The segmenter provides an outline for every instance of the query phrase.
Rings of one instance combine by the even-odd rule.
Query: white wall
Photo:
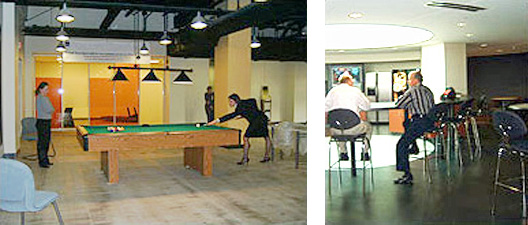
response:
[[[253,61],[252,69],[251,86],[251,97],[260,101],[260,92],[263,86],[268,86],[272,101],[271,121],[283,121],[306,122],[306,94],[307,90],[306,85],[307,83],[306,62],[290,62],[268,61]]]
[[[209,83],[209,59],[176,58],[170,58],[170,68],[189,69],[193,69],[193,73],[186,73],[193,82],[193,85],[178,85],[170,83],[168,89],[169,99],[169,123],[185,123],[206,122],[207,118],[204,107],[205,103],[204,94]],[[165,78],[171,83],[180,72],[171,72],[170,77]]]

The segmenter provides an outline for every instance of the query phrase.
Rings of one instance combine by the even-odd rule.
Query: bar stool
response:
[[[338,168],[340,184],[342,180],[341,175],[341,159],[333,163],[331,159],[331,147],[332,143],[345,142],[345,148],[349,142],[350,146],[351,176],[356,176],[355,142],[362,142],[362,152],[369,145],[368,152],[370,158],[367,165],[366,160],[363,160],[363,191],[365,190],[367,166],[370,166],[370,175],[371,183],[374,184],[372,160],[372,152],[370,146],[371,146],[366,134],[350,135],[344,134],[345,130],[349,129],[357,125],[361,122],[359,116],[353,111],[346,109],[334,109],[328,113],[328,122],[331,128],[340,130],[340,134],[331,134],[329,144],[328,168],[329,186],[329,190],[331,190],[331,170],[337,163]]]

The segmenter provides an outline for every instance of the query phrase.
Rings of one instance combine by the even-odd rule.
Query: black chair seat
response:
[[[511,142],[511,146],[513,149],[514,150],[524,153],[528,154],[528,140],[526,139],[522,139],[524,140],[512,140]]]
[[[331,138],[335,141],[341,142],[352,141],[352,142],[356,140],[357,139],[362,139],[366,137],[366,136],[365,132],[364,134],[354,135],[340,135],[342,134],[335,135],[331,135]]]

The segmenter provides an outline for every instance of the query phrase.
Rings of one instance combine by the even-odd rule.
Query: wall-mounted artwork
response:
[[[327,93],[332,87],[337,86],[339,81],[339,77],[344,74],[347,73],[353,77],[354,81],[354,86],[360,88],[358,89],[363,90],[364,80],[363,64],[326,64],[327,82],[327,89]]]
[[[393,99],[391,100],[396,101],[409,87],[409,86],[407,82],[410,73],[414,71],[417,71],[416,67],[415,69],[396,69],[392,70],[392,87]]]

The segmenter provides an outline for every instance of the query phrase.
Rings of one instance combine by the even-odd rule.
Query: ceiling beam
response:
[[[160,32],[144,32],[124,30],[105,30],[97,29],[75,28],[65,28],[65,30],[69,35],[71,37],[99,38],[106,38],[129,39],[159,40],[157,39],[164,33]],[[23,31],[25,35],[44,36],[55,36],[60,28],[56,27],[30,26],[32,27],[25,27]]]
[[[68,1],[67,3],[68,7],[73,8],[80,8],[103,9],[115,9],[124,10],[124,9],[145,11],[156,12],[164,12],[168,13],[184,11],[190,11],[195,12],[199,11],[203,12],[207,12],[208,14],[221,15],[234,11],[227,10],[206,8],[192,7],[174,6],[162,5],[146,4],[142,4],[123,2],[90,1],[78,0],[80,1]],[[9,2],[16,2],[17,5],[38,6],[57,7],[61,7],[65,0],[9,0]]]
[[[117,17],[119,14],[121,10],[119,9],[112,9],[114,8],[106,10],[108,11],[105,17],[101,23],[100,25],[100,29],[103,30],[108,30],[108,29],[113,22]]]

